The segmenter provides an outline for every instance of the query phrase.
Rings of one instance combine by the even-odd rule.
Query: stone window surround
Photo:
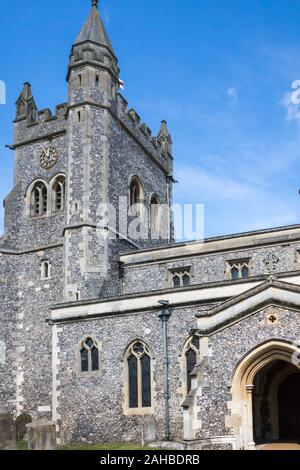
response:
[[[58,173],[53,176],[49,182],[44,179],[39,177],[32,181],[30,185],[28,186],[25,197],[27,210],[26,210],[28,218],[32,220],[44,218],[58,214],[63,213],[64,208],[60,211],[53,210],[53,188],[57,180],[61,178],[65,178],[65,173]],[[37,183],[41,183],[45,185],[47,189],[47,213],[40,215],[32,215],[32,192]],[[66,206],[63,202],[63,208]]]
[[[187,351],[191,348],[196,352],[197,358],[197,364],[200,360],[200,349],[197,349],[193,344],[192,346],[193,336],[190,336],[184,343],[181,349],[181,352],[178,357],[180,366],[181,373],[180,375],[181,387],[180,392],[181,398],[180,407],[186,398],[188,393],[187,374],[187,360],[186,355]]]
[[[51,197],[50,198],[51,212],[52,214],[64,212],[66,200],[65,195],[65,190],[66,180],[64,175],[56,175],[56,176],[51,186],[51,183],[50,186],[50,193]],[[57,207],[57,188],[58,186],[61,192],[61,207],[59,210]]]
[[[154,379],[155,356],[154,355],[152,349],[144,339],[136,338],[130,342],[123,356],[123,414],[126,416],[153,416],[155,412],[155,389],[156,385]],[[128,379],[129,375],[127,358],[133,345],[138,342],[139,342],[146,346],[146,347],[150,353],[150,357],[151,381],[151,407],[145,408],[141,407],[137,408],[129,408],[129,381]]]
[[[41,280],[49,280],[53,277],[51,277],[52,271],[52,265],[49,259],[42,259],[40,265],[41,276]],[[45,276],[45,265],[48,264],[48,276]]]
[[[140,210],[139,210],[138,206],[144,204],[144,191],[140,179],[137,175],[132,175],[129,180],[128,189],[128,206],[129,212],[128,210],[129,215],[135,217],[139,216],[139,214]],[[131,205],[132,199],[132,187],[135,182],[139,185],[139,204]]]
[[[226,261],[226,271],[225,271],[227,279],[232,280],[232,270],[235,266],[239,271],[239,279],[242,279],[242,270],[244,266],[247,266],[249,271],[249,277],[251,276],[253,271],[252,266],[252,259],[251,257],[247,257],[245,258],[241,258],[229,260]]]
[[[182,266],[173,268],[168,268],[167,274],[166,276],[167,286],[171,288],[175,288],[173,283],[173,279],[176,274],[181,278],[181,284],[184,275],[188,275],[190,279],[190,285],[191,283],[192,278],[193,280],[194,274],[192,265],[184,265],[186,266]],[[183,284],[179,287],[181,288],[186,287]]]
[[[97,339],[94,334],[85,334],[78,343],[77,348],[75,362],[76,360],[76,374],[77,378],[83,379],[87,379],[101,375],[103,358],[102,351],[102,342]],[[81,352],[80,352],[83,346],[83,343],[89,338],[91,338],[94,342],[98,349],[98,353],[99,357],[98,356],[99,364],[99,369],[96,371],[91,371],[83,372],[81,369]]]

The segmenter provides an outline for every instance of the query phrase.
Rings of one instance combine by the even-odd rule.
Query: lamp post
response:
[[[163,306],[163,308],[158,315],[162,322],[163,334],[164,356],[163,360],[164,374],[164,391],[163,396],[164,394],[165,412],[165,440],[168,441],[170,440],[170,427],[169,404],[169,367],[168,344],[168,330],[167,326],[171,313],[169,305],[169,301],[162,300],[158,302]]]

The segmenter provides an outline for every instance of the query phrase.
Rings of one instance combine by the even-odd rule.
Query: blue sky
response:
[[[167,119],[174,139],[175,175],[179,182],[175,189],[175,202],[205,203],[205,236],[211,236],[296,223],[300,222],[300,199],[298,193],[300,185],[300,108],[290,102],[291,82],[300,79],[300,3],[296,0],[101,0],[100,10],[119,60],[122,78],[125,82],[124,96],[156,134],[161,119]],[[1,3],[0,79],[7,83],[7,104],[0,106],[0,198],[4,198],[12,187],[13,165],[13,152],[4,149],[4,145],[13,141],[12,124],[15,102],[25,81],[30,81],[39,108],[54,108],[57,103],[65,102],[67,96],[66,71],[71,45],[89,12],[90,0],[54,0],[50,2],[37,0],[15,0]],[[0,232],[3,226],[1,209]]]

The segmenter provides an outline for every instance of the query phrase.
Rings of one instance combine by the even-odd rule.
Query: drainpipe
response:
[[[159,318],[161,319],[162,323],[163,332],[164,354],[163,362],[164,372],[164,391],[165,415],[165,440],[168,441],[170,440],[170,426],[169,403],[169,367],[168,344],[168,330],[167,326],[171,313],[169,306],[169,301],[158,301],[163,307],[159,314]]]

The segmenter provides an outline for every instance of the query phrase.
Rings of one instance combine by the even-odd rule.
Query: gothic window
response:
[[[184,287],[188,287],[190,284],[190,275],[186,273],[185,273],[182,278],[182,283]]]
[[[172,286],[175,288],[185,287],[189,287],[190,285],[191,276],[190,272],[190,268],[181,268],[183,269],[179,269],[171,270],[170,273],[172,281]]]
[[[151,356],[150,351],[146,344],[140,341],[135,341],[128,349],[126,355],[128,390],[128,401],[127,406],[129,410],[149,409],[152,405],[152,395],[151,372]]]
[[[228,262],[228,271],[232,280],[246,279],[249,278],[250,274],[250,260],[249,258],[247,259],[239,260],[235,260]]]
[[[130,207],[131,215],[135,216],[139,216],[140,214],[140,206],[142,199],[142,190],[141,185],[138,178],[137,177],[133,177],[130,184]]]
[[[157,195],[153,195],[151,198],[150,203],[150,221],[151,235],[153,239],[158,238],[159,238],[160,228],[160,201]]]
[[[31,211],[30,212],[32,217],[37,217],[42,216],[47,214],[48,200],[48,193],[46,185],[42,182],[37,182],[34,186],[31,192],[31,199],[30,203],[31,207]]]
[[[181,287],[181,279],[180,275],[176,274],[173,277],[173,285],[176,289],[177,288]]]
[[[61,175],[61,176],[57,177],[52,186],[52,212],[61,212],[64,210],[65,204],[65,177]]]
[[[185,365],[184,363],[185,375],[186,391],[187,395],[190,392],[191,388],[191,374],[197,364],[199,357],[199,338],[195,337],[191,337],[187,342],[184,348],[184,357]]]
[[[99,349],[98,345],[96,341],[89,337],[81,342],[80,351],[80,369],[82,373],[90,372],[94,372],[99,371]]]

